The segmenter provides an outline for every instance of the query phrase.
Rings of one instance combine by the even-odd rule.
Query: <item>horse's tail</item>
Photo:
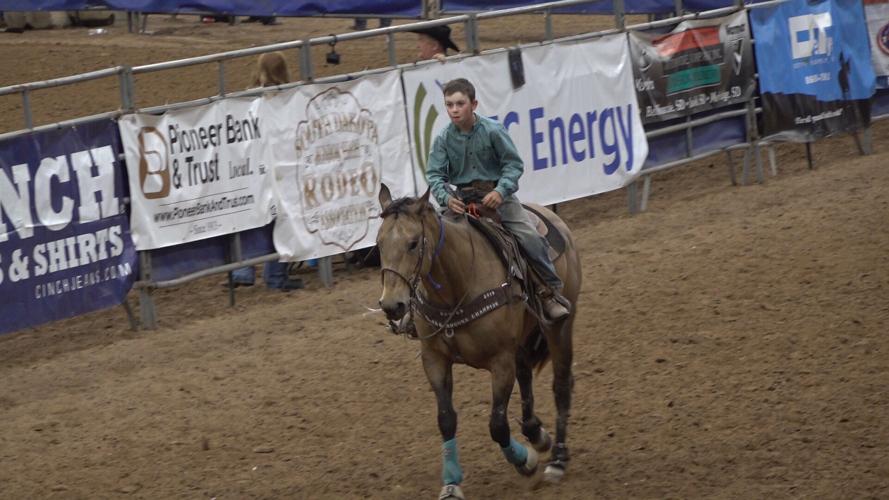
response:
[[[539,324],[531,332],[526,339],[523,347],[528,365],[534,370],[539,373],[550,358],[550,353],[547,341]]]

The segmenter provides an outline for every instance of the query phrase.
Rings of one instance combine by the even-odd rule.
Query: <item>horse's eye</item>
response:
[[[412,251],[416,249],[418,245],[418,240],[414,240],[409,243],[409,250]]]

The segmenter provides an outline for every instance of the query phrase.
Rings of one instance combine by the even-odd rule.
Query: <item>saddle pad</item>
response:
[[[551,261],[557,260],[565,251],[567,245],[564,235],[553,225],[551,221],[533,207],[523,204],[524,207],[532,223],[541,235],[546,238],[549,244],[549,257]]]

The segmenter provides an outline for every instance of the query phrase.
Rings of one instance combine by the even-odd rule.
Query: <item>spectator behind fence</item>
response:
[[[351,28],[354,31],[362,31],[367,29],[367,18],[355,18],[354,22]],[[391,26],[392,20],[391,18],[379,18],[379,27],[386,27]]]
[[[420,61],[435,59],[442,62],[447,56],[447,50],[451,49],[459,53],[458,47],[451,38],[451,28],[446,25],[410,30],[418,35],[417,41],[418,57]]]
[[[279,24],[276,19],[276,16],[250,16],[243,22],[248,23],[259,22],[264,25],[275,25]]]
[[[451,29],[447,26],[437,26],[437,27],[421,29],[411,31],[418,34],[417,47],[420,60],[436,59],[443,62],[448,48],[459,51],[455,43],[451,40],[450,35]],[[352,251],[347,257],[347,261],[362,267],[380,267],[380,257],[376,246],[371,247]]]
[[[284,54],[278,51],[260,55],[252,79],[251,87],[264,87],[284,84],[290,82],[290,75]],[[301,279],[291,279],[288,275],[289,263],[283,262],[267,262],[264,267],[263,278],[268,288],[290,290],[303,288],[304,284]],[[251,266],[235,269],[231,274],[233,286],[252,286],[255,282],[255,269]]]

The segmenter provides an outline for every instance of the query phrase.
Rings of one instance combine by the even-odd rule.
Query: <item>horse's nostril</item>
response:
[[[404,302],[388,303],[383,303],[383,301],[380,301],[381,308],[385,312],[388,319],[393,320],[399,320],[405,315],[406,311],[406,305]]]

